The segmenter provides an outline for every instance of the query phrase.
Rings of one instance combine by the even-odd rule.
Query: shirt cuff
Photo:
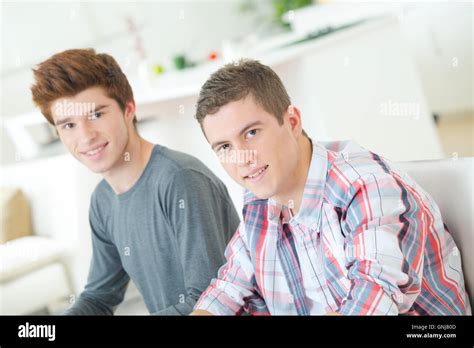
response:
[[[399,311],[398,304],[386,293],[382,287],[375,283],[371,283],[359,288],[353,288],[349,297],[349,298],[343,301],[341,308],[337,312],[344,315],[398,315]]]
[[[222,290],[221,289],[210,286],[203,294],[195,306],[193,310],[204,310],[209,312],[215,315],[235,315],[240,311],[241,307],[238,303]]]

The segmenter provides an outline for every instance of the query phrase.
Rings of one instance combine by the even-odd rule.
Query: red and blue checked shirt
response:
[[[431,197],[408,176],[384,158],[366,150],[351,141],[340,142],[314,143],[312,157],[300,210],[294,217],[289,208],[269,199],[260,199],[247,190],[244,197],[243,220],[226,249],[226,262],[201,297],[195,307],[215,314],[236,315],[247,313],[253,315],[271,314],[276,315],[317,315],[335,312],[347,315],[459,315],[472,313],[464,284],[460,253],[442,220],[439,209]]]

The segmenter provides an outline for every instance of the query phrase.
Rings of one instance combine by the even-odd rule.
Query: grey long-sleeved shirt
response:
[[[134,282],[142,295],[150,313],[161,315],[182,315],[189,314],[200,295],[207,287],[219,268],[225,261],[224,254],[225,246],[238,227],[239,219],[225,186],[203,163],[193,157],[155,144],[150,159],[141,176],[131,189],[124,193],[117,195],[104,179],[99,183],[92,196],[89,216],[92,233],[93,255],[87,283],[84,290],[72,306],[63,313],[69,315],[111,315],[118,304],[122,302],[130,277]]]

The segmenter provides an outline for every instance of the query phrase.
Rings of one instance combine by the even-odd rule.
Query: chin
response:
[[[91,168],[89,167],[90,170],[96,174],[103,174],[109,171],[109,168]]]
[[[114,160],[114,158],[110,156],[108,156],[99,161],[93,161],[86,159],[82,159],[80,162],[87,168],[92,172],[98,174],[103,174],[108,172],[114,168],[118,162],[118,160],[120,157]]]
[[[273,195],[273,194],[270,190],[262,188],[252,189],[248,187],[246,188],[249,190],[256,196],[260,199],[268,199],[272,197]]]
[[[98,174],[102,174],[107,172],[110,171],[113,166],[112,164],[108,163],[108,161],[102,161],[102,163],[91,163],[87,161],[81,161],[82,164],[92,172]]]
[[[83,163],[90,171],[97,174],[101,174],[108,171],[109,169],[108,167],[100,166],[88,165],[85,163]]]

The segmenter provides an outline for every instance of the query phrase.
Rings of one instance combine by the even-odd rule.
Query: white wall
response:
[[[303,125],[307,132],[318,140],[337,140],[352,139],[366,148],[394,161],[444,158],[430,109],[427,104],[420,80],[408,48],[401,34],[398,19],[387,19],[365,24],[355,28],[329,36],[307,53],[276,67],[295,102],[303,105]]]
[[[416,63],[430,109],[442,116],[454,113],[470,111],[473,116],[474,105],[473,82],[473,24],[474,4],[469,1],[438,1],[436,2],[416,2],[410,6],[410,10],[400,17],[402,29]]]

